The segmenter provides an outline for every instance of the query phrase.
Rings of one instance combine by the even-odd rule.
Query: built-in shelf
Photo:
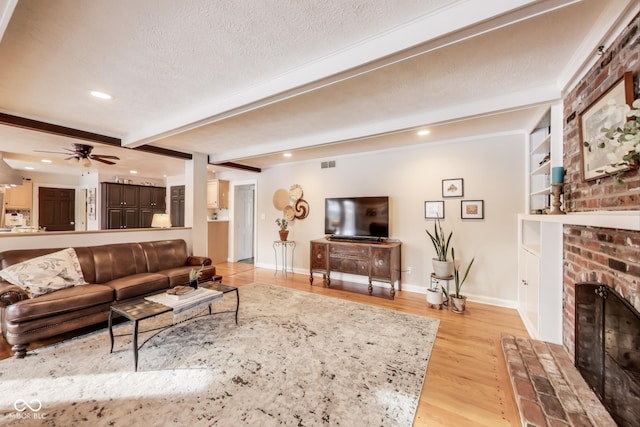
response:
[[[539,144],[534,147],[532,147],[531,154],[534,155],[543,154],[545,155],[550,152],[550,146],[551,136],[549,133]]]
[[[541,175],[550,174],[550,169],[551,171],[550,165],[551,163],[552,162],[548,161],[536,168],[531,171],[531,175]]]
[[[531,196],[540,195],[547,195],[551,193],[551,187],[546,187],[531,193]]]

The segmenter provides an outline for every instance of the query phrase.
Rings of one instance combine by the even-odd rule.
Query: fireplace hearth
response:
[[[589,385],[598,396],[613,418],[619,426],[636,426],[640,417],[640,313],[612,288],[600,283],[577,283],[576,291],[575,365]]]

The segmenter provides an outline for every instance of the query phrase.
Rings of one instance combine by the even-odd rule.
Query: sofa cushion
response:
[[[23,322],[74,311],[99,305],[113,301],[114,290],[109,287],[103,285],[87,284],[83,286],[64,289],[44,295],[34,299],[25,300],[9,306],[5,308],[5,320],[13,322]]]
[[[184,266],[178,267],[165,269],[158,272],[158,273],[168,277],[170,286],[172,287],[188,283],[189,279],[189,272],[193,269],[197,271],[200,270],[200,266],[195,267],[191,266]],[[205,266],[202,271],[201,279],[206,279],[210,278],[214,276],[216,271],[215,266]]]
[[[155,273],[142,273],[119,278],[105,283],[105,285],[111,287],[115,293],[115,300],[119,301],[134,297],[169,288],[169,280],[167,276]]]
[[[162,240],[164,241],[142,242],[140,244],[146,257],[147,271],[152,272],[157,272],[168,269],[185,266],[189,256],[185,240]]]
[[[0,270],[0,277],[9,282],[24,289],[32,299],[45,294],[78,285],[82,285],[86,284],[78,258],[73,248],[68,248],[56,252],[44,255],[14,264],[4,269]]]
[[[93,257],[95,272],[95,283],[102,284],[121,278],[142,273],[148,272],[144,253],[139,243],[119,243],[90,247]]]

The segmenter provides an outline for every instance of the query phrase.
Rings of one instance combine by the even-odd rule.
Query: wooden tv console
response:
[[[371,243],[367,242],[335,241],[324,238],[311,241],[310,260],[310,284],[313,285],[313,273],[321,273],[328,287],[331,282],[330,276],[331,272],[339,272],[360,275],[368,277],[368,290],[371,295],[373,290],[372,281],[379,281],[389,283],[391,287],[390,295],[393,299],[395,295],[395,283],[398,282],[398,290],[401,290],[401,241],[387,241]]]

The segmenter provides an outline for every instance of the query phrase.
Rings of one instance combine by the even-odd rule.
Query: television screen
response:
[[[330,235],[346,236],[389,237],[389,198],[385,196],[383,197],[364,197],[330,198],[325,199],[325,234]]]

